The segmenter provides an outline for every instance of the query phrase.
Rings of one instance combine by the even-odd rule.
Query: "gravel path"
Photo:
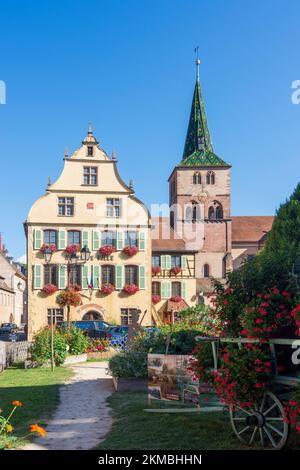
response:
[[[45,438],[37,438],[31,443],[26,445],[22,450],[86,450],[95,447],[98,443],[102,441],[111,428],[112,420],[109,409],[106,403],[106,399],[113,391],[112,378],[106,374],[107,362],[89,362],[72,366],[75,373],[74,377],[60,388],[60,402],[56,411],[46,427],[47,433]]]

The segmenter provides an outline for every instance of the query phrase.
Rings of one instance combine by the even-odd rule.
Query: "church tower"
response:
[[[204,280],[210,277],[221,278],[232,268],[231,253],[230,185],[230,165],[215,154],[210,135],[200,86],[199,73],[200,59],[196,60],[196,82],[182,159],[172,172],[169,179],[170,224],[189,246],[197,251],[196,260],[196,275],[198,282],[198,292],[205,290],[202,286],[209,283]]]

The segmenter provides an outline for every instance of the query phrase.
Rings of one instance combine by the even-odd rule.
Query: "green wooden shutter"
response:
[[[42,266],[37,264],[33,266],[33,270],[34,280],[33,285],[34,289],[41,289],[42,287]]]
[[[64,250],[66,247],[66,231],[64,230],[59,230],[58,233],[58,249],[60,250]]]
[[[124,244],[124,233],[119,231],[117,231],[117,250],[119,251],[123,250]]]
[[[142,289],[146,289],[146,279],[145,266],[139,266],[139,288]]]
[[[99,232],[98,230],[93,230],[93,241],[92,246],[94,251],[100,250],[99,249],[100,247]]]
[[[35,229],[34,232],[34,249],[39,250],[41,248],[42,244],[42,231],[38,229]]]
[[[161,257],[161,269],[164,270],[166,269],[166,257],[167,256],[163,255]]]
[[[171,257],[170,255],[166,255],[166,265],[165,269],[171,269]]]
[[[93,268],[93,285],[94,289],[99,289],[100,287],[100,266],[98,265],[94,265]]]
[[[85,246],[89,247],[89,232],[87,230],[83,230],[82,233],[82,237],[81,244],[82,248]]]
[[[122,290],[124,285],[124,267],[121,265],[117,265],[115,269],[116,269],[116,289],[118,290]]]
[[[106,246],[107,242],[107,236],[105,231],[102,231],[101,236],[101,246]]]
[[[66,277],[67,271],[67,266],[65,265],[59,265],[58,270],[59,268],[58,275],[58,288],[61,289],[65,289],[67,285],[67,281]]]
[[[181,285],[181,297],[184,299],[186,299],[186,294],[187,296],[186,289],[186,283],[184,280]]]
[[[181,266],[182,270],[186,270],[187,268],[187,258],[184,254],[182,257],[181,255]]]
[[[161,295],[162,299],[169,299],[171,296],[171,285],[170,281],[162,281],[161,284]]]
[[[88,266],[84,265],[83,264],[81,271],[81,279],[82,289],[87,289],[88,287],[89,282],[88,275]]]
[[[145,233],[144,231],[140,231],[139,234],[139,250],[141,251],[145,251],[146,240],[145,239]]]

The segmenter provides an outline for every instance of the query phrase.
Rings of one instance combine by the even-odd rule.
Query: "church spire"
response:
[[[196,151],[203,150],[213,152],[213,149],[208,126],[201,90],[199,76],[199,71],[200,61],[197,57],[196,64],[196,81],[188,127],[185,144],[183,155],[183,159],[185,159]]]
[[[200,61],[197,56],[196,63],[196,81],[188,126],[183,155],[182,160],[178,166],[230,166],[216,155],[214,153],[206,116],[204,104],[202,96],[199,75]],[[196,47],[195,52],[199,49]]]

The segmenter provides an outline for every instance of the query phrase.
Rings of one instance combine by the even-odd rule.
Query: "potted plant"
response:
[[[101,247],[100,246],[99,253],[102,256],[109,256],[114,252],[115,252],[115,246],[105,245]]]
[[[43,293],[48,296],[53,294],[54,293],[58,290],[57,286],[54,285],[50,283],[45,285],[44,286],[42,290]]]
[[[115,291],[115,286],[111,284],[107,283],[107,284],[102,285],[101,290],[102,293],[108,295]]]
[[[155,304],[159,303],[161,299],[161,296],[159,295],[152,295],[152,303]]]
[[[80,246],[76,244],[72,244],[70,245],[65,248],[65,252],[69,255],[76,253],[78,253],[80,250]]]
[[[153,266],[152,268],[152,272],[155,276],[156,275],[161,273],[161,267],[159,266]]]
[[[139,248],[136,246],[125,246],[123,250],[123,253],[127,256],[131,257],[138,253],[139,252]]]
[[[127,293],[128,295],[132,295],[136,293],[138,290],[139,292],[139,287],[137,285],[133,284],[125,284],[123,288],[123,291]]]
[[[171,270],[171,272],[175,275],[177,275],[181,273],[182,272],[182,268],[179,266],[174,266]]]
[[[56,245],[52,244],[45,244],[45,243],[41,246],[40,251],[40,252],[44,254],[46,249],[50,249],[52,253],[56,252],[57,250],[57,249]]]

